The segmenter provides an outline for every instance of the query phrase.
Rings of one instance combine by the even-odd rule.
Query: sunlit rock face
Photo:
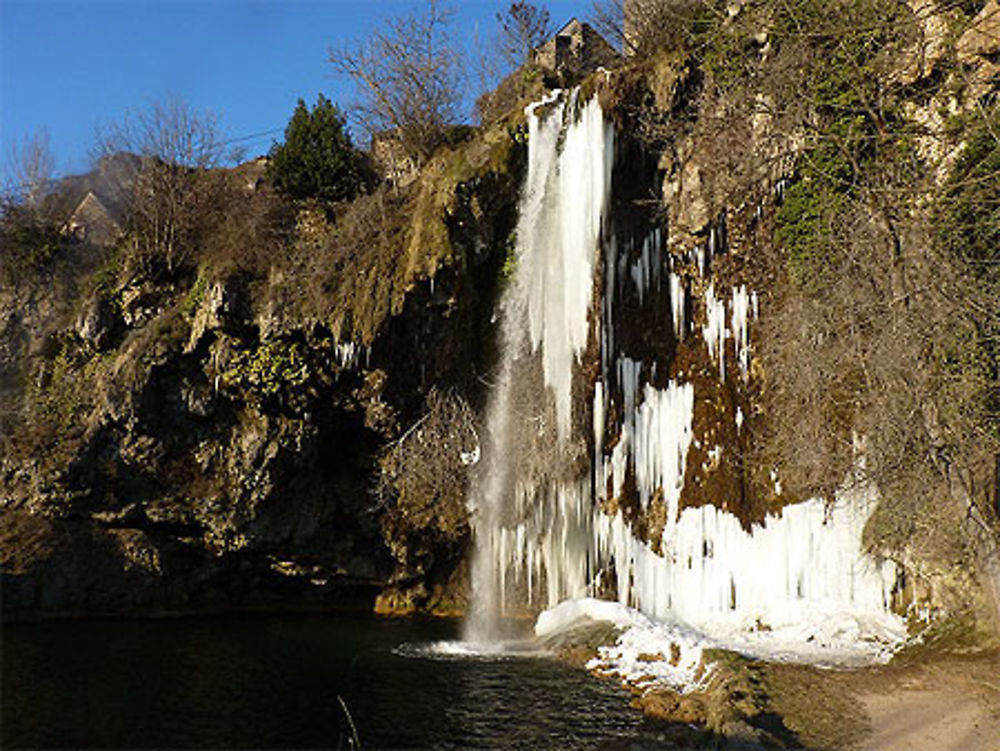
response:
[[[837,624],[837,642],[899,638],[899,623],[890,610],[896,567],[867,558],[860,546],[861,531],[877,499],[873,489],[849,480],[834,500],[793,503],[783,496],[779,477],[769,476],[764,489],[751,487],[751,471],[742,465],[753,389],[753,325],[761,313],[757,292],[737,275],[719,273],[728,250],[725,215],[707,224],[701,243],[680,253],[668,247],[668,232],[650,211],[637,210],[646,180],[655,195],[655,172],[643,169],[593,97],[586,102],[574,91],[558,92],[528,108],[529,164],[517,226],[516,271],[501,303],[502,348],[500,372],[488,405],[486,450],[469,498],[474,527],[471,640],[490,640],[498,615],[539,611],[568,599],[592,596],[615,599],[654,618],[682,622],[716,638],[737,642],[744,634],[780,633],[783,643],[822,641],[830,633],[809,624]]]
[[[218,196],[248,214],[199,236],[204,246],[190,247],[192,267],[174,277],[136,269],[88,243],[69,243],[52,257],[52,268],[12,284],[0,260],[0,482],[0,578],[4,619],[62,614],[217,610],[258,605],[447,612],[464,609],[466,551],[469,535],[464,483],[477,443],[466,435],[464,412],[480,408],[485,342],[506,240],[513,231],[525,150],[500,127],[441,153],[416,186],[395,195],[379,223],[339,219],[336,228],[322,209],[261,204],[245,195],[246,165],[213,175],[235,185]],[[434,451],[417,451],[436,403],[459,406],[435,433]],[[201,260],[215,257],[221,236],[247,253],[218,266]],[[278,244],[258,247],[256,218],[264,221]],[[67,179],[66,198],[89,176]],[[254,186],[264,166],[251,164]],[[349,211],[372,206],[365,197]],[[346,225],[361,233],[343,236]]]

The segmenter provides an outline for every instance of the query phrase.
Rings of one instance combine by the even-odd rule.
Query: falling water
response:
[[[597,99],[581,104],[577,92],[558,92],[527,108],[529,139],[528,171],[519,208],[515,277],[502,299],[501,371],[487,407],[488,449],[482,471],[474,481],[470,501],[474,522],[475,547],[472,562],[472,607],[466,635],[470,641],[494,641],[498,616],[508,610],[507,592],[522,569],[544,568],[552,597],[580,594],[586,589],[582,576],[564,591],[556,574],[563,561],[574,561],[568,537],[590,518],[589,489],[572,482],[569,488],[548,478],[531,478],[518,471],[530,465],[544,474],[555,462],[524,455],[532,444],[554,442],[557,456],[570,441],[573,411],[571,379],[589,335],[588,317],[603,217],[609,197],[614,151],[614,129],[605,120]],[[563,536],[557,550],[550,538],[542,551],[537,548],[539,523]],[[527,601],[533,600],[535,577],[527,575]],[[586,556],[586,542],[581,540],[579,552]],[[575,513],[567,515],[567,507],[576,505]]]

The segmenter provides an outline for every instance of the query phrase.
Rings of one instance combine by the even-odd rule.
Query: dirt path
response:
[[[967,656],[950,656],[917,666],[900,667],[873,674],[863,682],[856,694],[869,716],[871,732],[859,747],[864,751],[1000,751],[1000,652]]]

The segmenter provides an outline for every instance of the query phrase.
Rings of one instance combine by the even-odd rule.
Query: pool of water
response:
[[[432,644],[458,638],[459,623],[443,621],[395,620],[350,616],[232,616],[227,617],[58,622],[6,625],[2,633],[2,747],[85,748],[352,748],[353,737],[348,712],[363,748],[668,748],[656,729],[648,726],[620,688],[549,658],[522,654],[478,656]]]

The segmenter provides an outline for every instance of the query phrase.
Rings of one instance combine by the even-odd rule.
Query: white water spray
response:
[[[548,603],[586,592],[585,572],[578,572],[574,562],[586,556],[591,509],[588,482],[530,482],[512,473],[522,446],[516,433],[534,429],[563,445],[570,437],[573,412],[572,379],[588,336],[588,318],[603,217],[609,196],[614,152],[614,133],[595,98],[587,103],[578,102],[578,89],[571,93],[559,92],[527,108],[529,135],[528,171],[518,211],[515,278],[502,299],[501,373],[487,406],[489,455],[473,485],[470,504],[473,515],[472,604],[465,636],[471,641],[490,641],[496,638],[497,618],[508,610],[507,591],[518,581],[528,604],[536,600],[543,580]],[[524,403],[524,391],[545,391],[532,414],[517,413],[517,431],[513,423],[517,403]],[[523,381],[524,363],[540,356],[543,384]],[[545,404],[554,403],[555,430],[545,424]]]

